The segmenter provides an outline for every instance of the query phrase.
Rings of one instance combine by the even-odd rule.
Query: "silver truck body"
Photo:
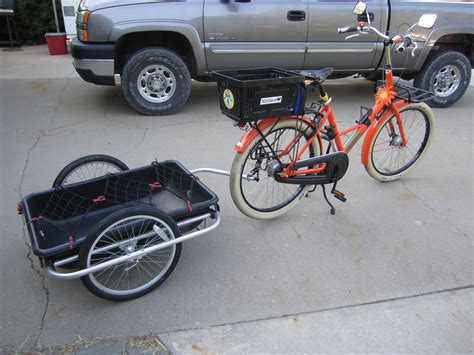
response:
[[[213,70],[271,66],[292,69],[310,69],[330,66],[335,68],[337,76],[374,71],[382,65],[383,42],[376,34],[364,35],[346,41],[343,35],[338,34],[336,29],[344,25],[353,25],[355,21],[352,12],[353,0],[280,0],[253,0],[244,3],[233,0],[169,0],[150,0],[134,1],[130,0],[106,1],[92,1],[85,7],[91,13],[87,26],[88,40],[81,45],[107,44],[114,46],[114,58],[86,58],[82,55],[75,57],[75,68],[91,70],[95,76],[108,77],[114,74],[120,75],[130,53],[130,46],[135,50],[156,45],[171,49],[184,58],[192,77],[203,79]],[[374,26],[384,30],[403,33],[425,13],[436,13],[438,18],[433,29],[416,29],[418,48],[415,58],[408,53],[393,53],[392,59],[395,71],[411,77],[421,70],[428,56],[441,46],[450,48],[454,46],[466,56],[472,64],[474,27],[474,4],[470,2],[451,2],[396,0],[373,0],[367,2],[370,11],[375,15]],[[73,45],[80,46],[81,33],[78,29],[78,38]],[[80,24],[80,12],[77,20]]]

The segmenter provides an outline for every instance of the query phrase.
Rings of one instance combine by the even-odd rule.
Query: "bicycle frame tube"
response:
[[[244,134],[234,148],[237,152],[242,153],[250,142],[260,133],[255,129],[251,129]],[[295,118],[295,116],[287,116],[280,118],[271,118],[262,120],[258,122],[257,126],[260,131],[263,131],[269,127],[277,122],[278,120],[283,119]],[[314,127],[314,123],[305,117],[303,115],[302,119],[307,123]]]
[[[374,138],[378,127],[381,125],[385,124],[386,120],[393,114],[395,114],[400,131],[402,137],[405,137],[403,126],[400,116],[399,110],[408,103],[404,101],[398,101],[389,105],[387,110],[383,113],[381,117],[374,122],[369,128],[365,137],[364,141],[362,145],[361,154],[361,163],[367,166],[369,157],[371,143]],[[403,144],[407,144],[405,138],[402,138],[402,142],[404,140]]]
[[[398,110],[408,103],[401,101],[392,102],[394,96],[390,97],[393,84],[393,74],[390,62],[390,53],[386,48],[387,56],[387,64],[385,68],[385,85],[382,92],[385,96],[376,97],[376,102],[367,118],[370,123],[359,123],[340,132],[339,132],[332,108],[329,100],[322,98],[325,102],[320,112],[323,115],[319,122],[319,126],[312,136],[303,146],[299,151],[294,159],[290,158],[291,162],[283,171],[283,175],[292,176],[323,172],[325,168],[325,163],[317,167],[303,170],[292,170],[295,163],[300,159],[316,137],[318,137],[321,150],[322,152],[322,144],[320,136],[320,127],[324,127],[328,121],[334,135],[334,143],[338,151],[349,153],[363,135],[367,132],[362,146],[361,155],[361,161],[363,165],[367,165],[370,148],[370,144],[374,138],[377,129],[391,114],[395,114],[403,146],[407,143],[402,121]],[[261,132],[277,122],[281,119],[295,118],[295,115],[281,118],[274,118],[262,120],[257,124],[257,129],[252,129],[245,133],[235,147],[236,151],[242,153],[250,142]],[[296,137],[281,151],[280,156],[283,156],[289,152],[300,137]],[[300,118],[316,129],[314,122],[304,116]],[[342,137],[351,134],[343,144]]]

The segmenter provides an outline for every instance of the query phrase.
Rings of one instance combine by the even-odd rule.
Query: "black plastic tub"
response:
[[[219,199],[213,192],[197,179],[182,165],[176,161],[164,161],[140,168],[129,170],[58,188],[31,194],[25,197],[22,202],[23,212],[30,236],[33,251],[36,256],[47,258],[72,253],[78,249],[87,236],[90,229],[102,219],[114,212],[132,206],[152,207],[157,209],[178,221],[209,212],[210,207],[217,205]]]
[[[233,70],[223,71],[216,71],[212,73],[218,84],[219,100],[222,113],[234,120],[241,122],[250,122],[260,120],[260,119],[302,114],[304,110],[306,96],[303,82],[306,77],[293,72],[278,68],[260,68],[256,69]]]

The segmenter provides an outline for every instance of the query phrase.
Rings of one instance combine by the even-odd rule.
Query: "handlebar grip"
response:
[[[338,33],[343,33],[356,32],[360,29],[359,28],[358,26],[353,26],[351,27],[346,27],[338,28]]]
[[[405,36],[401,44],[398,46],[397,51],[399,53],[403,53],[407,47],[411,45],[412,43],[412,41],[410,37],[409,36]]]

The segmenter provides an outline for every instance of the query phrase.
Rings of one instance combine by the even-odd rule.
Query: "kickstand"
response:
[[[306,192],[305,197],[308,198],[310,193],[313,193],[316,189],[318,185],[314,185],[314,187],[310,190]]]
[[[331,210],[330,211],[332,215],[335,215],[335,211],[336,212],[334,207],[329,200],[326,193],[326,189],[324,184],[320,185],[322,186],[323,194],[325,200],[329,205],[331,208]]]

